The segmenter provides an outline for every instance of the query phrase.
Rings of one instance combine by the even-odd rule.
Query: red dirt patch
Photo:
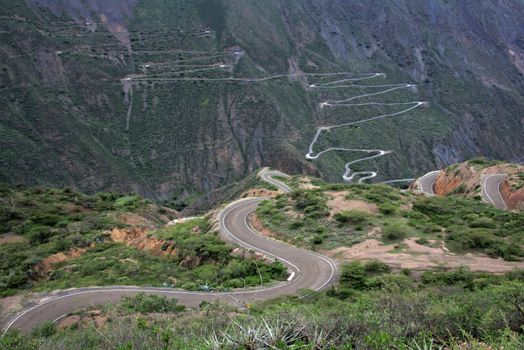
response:
[[[58,322],[57,327],[59,329],[65,329],[70,328],[75,325],[76,325],[81,321],[81,317],[77,315],[71,315],[73,316],[69,316],[62,319]]]
[[[85,248],[75,248],[65,253],[62,252],[51,255],[40,262],[34,268],[37,273],[39,277],[43,278],[47,277],[49,273],[52,269],[54,264],[61,262],[70,260],[83,254],[88,250]]]
[[[267,237],[270,237],[275,238],[276,234],[271,231],[263,226],[259,218],[255,215],[250,215],[249,220],[249,222],[254,229],[261,234]]]
[[[108,317],[104,315],[101,310],[92,310],[87,312],[87,315],[84,316],[74,315],[69,316],[62,319],[58,322],[57,327],[59,329],[65,329],[70,328],[74,326],[82,326],[90,324],[94,324],[95,328],[100,328],[104,326],[108,320]]]
[[[519,189],[520,190],[513,191],[508,181],[504,181],[500,187],[500,192],[508,208],[512,210],[514,209],[519,210],[524,210],[524,187]]]
[[[123,243],[128,246],[136,248],[142,251],[146,251],[150,254],[156,256],[167,256],[176,253],[173,243],[169,244],[167,241],[151,236],[147,236],[148,230],[145,228],[136,228],[122,229],[114,228],[111,232],[111,239],[116,242]]]

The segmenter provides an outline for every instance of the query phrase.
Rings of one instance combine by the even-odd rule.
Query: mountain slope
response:
[[[336,0],[247,2],[235,0],[162,1],[153,0],[105,2],[98,0],[32,0],[25,3],[2,1],[0,66],[1,103],[0,124],[0,181],[71,186],[92,192],[107,189],[136,192],[157,199],[182,198],[192,193],[202,193],[239,179],[261,166],[268,165],[290,172],[309,172],[339,181],[346,162],[362,158],[362,152],[328,152],[310,163],[304,158],[318,126],[334,125],[402,111],[403,106],[382,104],[428,101],[428,107],[326,133],[314,147],[317,153],[329,147],[385,150],[393,153],[354,166],[354,170],[378,171],[377,181],[405,177],[480,154],[515,161],[524,153],[523,96],[524,49],[523,30],[524,6],[521,1],[429,1],[411,2],[400,0],[359,2]],[[398,89],[386,94],[353,100],[368,105],[321,109],[318,104],[327,100],[340,100],[384,90],[376,87],[323,89],[311,89],[310,84],[331,84],[337,78],[295,74],[346,72],[339,78],[361,77],[370,72],[386,72],[387,78],[362,81],[364,85],[416,84],[416,88]],[[257,80],[276,74],[292,74],[269,80]]]

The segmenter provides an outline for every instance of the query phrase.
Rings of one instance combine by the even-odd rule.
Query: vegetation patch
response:
[[[427,198],[384,185],[356,184],[327,184],[316,180],[314,189],[300,189],[288,194],[279,195],[276,200],[263,202],[257,211],[257,215],[263,224],[282,239],[307,247],[331,249],[344,246],[348,247],[376,234],[378,228],[382,233],[381,239],[387,244],[400,244],[406,238],[413,237],[417,240],[434,242],[437,247],[445,243],[450,250],[457,253],[472,252],[482,253],[512,261],[522,261],[524,254],[522,243],[524,239],[524,213],[502,211],[479,201],[454,195]],[[340,202],[336,213],[329,215],[329,195],[344,193],[345,202]],[[350,204],[356,201],[373,204],[377,210],[373,212],[352,208]]]

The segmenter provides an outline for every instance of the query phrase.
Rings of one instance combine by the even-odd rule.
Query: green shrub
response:
[[[380,205],[379,206],[379,210],[382,214],[387,215],[391,215],[395,214],[398,209],[398,206],[392,203],[384,203]]]
[[[52,235],[51,227],[40,225],[33,225],[29,230],[27,236],[28,234],[29,241],[33,244],[38,244],[47,242]]]
[[[422,238],[418,238],[415,242],[421,245],[427,245],[429,243],[428,239],[424,238],[426,237],[420,237]]]
[[[323,237],[319,235],[318,235],[313,238],[312,243],[316,245],[319,245],[323,243]]]
[[[139,294],[130,297],[126,296],[122,297],[120,306],[128,311],[144,313],[169,313],[180,312],[184,310],[185,306],[178,305],[178,301],[174,298],[169,298],[163,296],[152,294],[139,293]]]
[[[364,265],[364,269],[367,274],[380,274],[389,273],[391,272],[391,268],[386,264],[378,260],[371,260]]]
[[[344,286],[355,289],[363,289],[365,286],[366,278],[366,274],[365,267],[359,262],[355,261],[342,266],[340,277],[340,283]]]
[[[38,337],[42,337],[46,338],[50,337],[56,333],[57,331],[56,324],[51,321],[47,321],[42,324],[34,328],[32,332],[31,331],[31,335]]]
[[[288,226],[290,230],[295,230],[300,228],[304,226],[304,221],[300,220],[296,220],[292,222]]]
[[[496,226],[495,222],[491,219],[486,217],[483,217],[475,219],[469,223],[469,226],[472,228],[495,228]]]
[[[358,210],[348,210],[346,211],[342,211],[334,215],[335,220],[341,223],[363,224],[367,222],[370,215],[366,212]]]
[[[129,196],[125,196],[118,198],[115,202],[115,207],[119,209],[121,209],[134,210],[138,208],[141,200],[137,195],[131,195]]]
[[[389,241],[396,241],[404,239],[406,237],[408,230],[407,226],[399,222],[388,222],[383,228],[383,238]]]

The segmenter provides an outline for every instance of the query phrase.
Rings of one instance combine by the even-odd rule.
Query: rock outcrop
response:
[[[148,230],[144,228],[127,228],[123,229],[115,228],[111,232],[111,239],[116,242],[122,243],[128,246],[136,248],[142,251],[145,251],[154,256],[169,256],[177,253],[173,243],[153,236],[148,235]]]
[[[53,265],[57,263],[66,261],[80,256],[86,252],[88,248],[74,248],[67,252],[61,252],[51,255],[44,259],[34,266],[34,270],[39,278],[46,278],[49,274],[49,272],[53,269]]]
[[[506,180],[501,184],[500,188],[500,192],[506,204],[510,210],[516,209],[517,210],[524,210],[524,187],[521,188],[515,191],[511,188],[510,183]]]

